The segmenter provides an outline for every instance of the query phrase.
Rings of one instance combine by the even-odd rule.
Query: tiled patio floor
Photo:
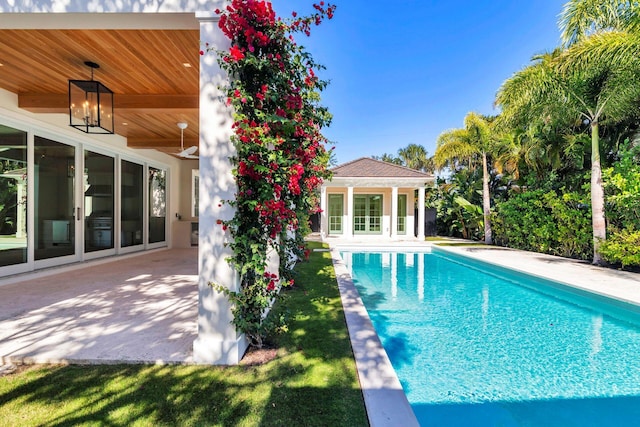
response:
[[[197,333],[197,248],[152,251],[134,256],[115,258],[111,261],[84,265],[69,271],[33,278],[26,276],[19,282],[0,286],[0,363],[114,363],[118,362],[169,363],[188,363],[192,361],[192,345]]]

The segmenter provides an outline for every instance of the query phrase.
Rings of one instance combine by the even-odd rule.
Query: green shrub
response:
[[[582,259],[589,259],[592,253],[591,216],[585,196],[574,192],[559,194],[552,190],[548,191],[539,189],[514,194],[506,201],[498,203],[495,208],[492,221],[494,237],[497,244],[518,249]]]
[[[621,230],[613,232],[608,236],[607,240],[602,242],[599,248],[602,256],[606,261],[613,264],[620,263],[623,268],[634,267],[640,266],[640,231]]]

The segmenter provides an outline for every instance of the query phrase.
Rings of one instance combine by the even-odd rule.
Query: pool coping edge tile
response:
[[[395,371],[381,342],[375,330],[349,272],[336,247],[331,247],[330,252],[339,289],[352,348],[356,364],[360,384],[370,426],[374,427],[401,426],[407,427],[420,426]]]

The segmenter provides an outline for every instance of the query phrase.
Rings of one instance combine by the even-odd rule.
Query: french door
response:
[[[407,207],[407,194],[399,194],[397,200],[398,200],[397,215],[397,234],[406,234]]]
[[[343,229],[342,225],[344,208],[343,210],[343,194],[329,194],[328,200],[329,204],[329,234],[343,234]]]
[[[375,194],[371,195],[354,195],[354,234],[382,234],[382,204],[383,198],[381,194]]]

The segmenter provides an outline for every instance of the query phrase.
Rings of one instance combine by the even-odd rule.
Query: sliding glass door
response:
[[[169,169],[161,164],[150,165],[144,158],[130,157],[106,146],[100,146],[70,134],[41,129],[29,131],[31,125],[16,123],[8,120],[0,124],[0,277],[107,256],[166,246],[168,237],[168,187]]]
[[[92,252],[114,248],[114,171],[115,161],[113,157],[85,150],[84,155],[83,187],[84,195],[84,252]]]
[[[0,125],[0,267],[26,263],[27,259],[27,137],[26,132],[6,126]]]
[[[35,135],[34,142],[34,213],[35,261],[57,257],[70,256],[76,254],[76,219],[80,214],[80,207],[76,208],[75,197],[75,182],[76,177],[75,162],[75,147],[40,137]]]
[[[149,213],[149,244],[164,242],[166,239],[166,171],[159,168],[149,167],[148,181],[149,199],[148,205]]]
[[[134,246],[143,244],[144,216],[144,168],[142,164],[122,160],[121,167],[121,247],[127,247]]]

